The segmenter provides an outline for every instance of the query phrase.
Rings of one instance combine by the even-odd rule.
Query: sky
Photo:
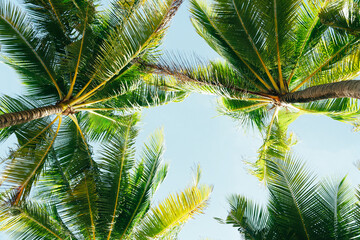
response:
[[[193,94],[180,103],[172,103],[158,107],[144,110],[142,115],[141,130],[137,144],[140,147],[150,134],[160,127],[164,129],[166,148],[164,157],[170,166],[168,176],[157,192],[155,202],[159,202],[172,192],[181,191],[190,183],[196,165],[200,163],[202,170],[202,183],[214,185],[214,189],[208,207],[203,215],[197,216],[185,225],[180,235],[180,240],[224,240],[241,239],[236,229],[229,226],[218,224],[214,217],[226,218],[228,207],[226,199],[230,194],[241,194],[262,203],[266,203],[267,196],[264,185],[248,173],[247,168],[243,161],[255,161],[258,149],[262,142],[261,136],[256,132],[242,127],[237,122],[230,118],[219,114],[216,110],[216,97],[207,95]],[[293,150],[320,178],[327,177],[336,177],[341,178],[347,175],[350,182],[355,186],[360,183],[360,175],[354,164],[360,160],[360,134],[352,131],[352,127],[322,116],[307,116],[299,117],[290,127],[290,131],[294,132],[299,141]],[[189,19],[188,2],[184,3],[175,17],[165,38],[163,48],[167,50],[197,55],[206,59],[215,59],[220,57],[195,33]],[[7,66],[0,64],[0,94],[21,94],[22,90],[16,74]],[[0,156],[4,156],[10,141],[0,146]],[[0,235],[0,240],[8,238]]]

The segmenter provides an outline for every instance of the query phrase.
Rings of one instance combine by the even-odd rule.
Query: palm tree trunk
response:
[[[0,115],[0,129],[7,127],[25,123],[30,121],[48,116],[55,114],[58,114],[63,112],[63,106],[59,104],[55,105],[52,105],[38,108],[34,109],[17,112],[12,113],[8,113]]]
[[[360,99],[360,80],[349,80],[347,81],[343,81],[334,83],[324,84],[316,86],[310,87],[301,91],[293,92],[294,93],[289,93],[283,96],[280,96],[280,101],[290,103],[302,103],[331,98],[353,98]]]

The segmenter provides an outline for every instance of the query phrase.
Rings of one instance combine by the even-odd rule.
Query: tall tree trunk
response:
[[[25,123],[30,121],[48,116],[55,114],[63,113],[63,109],[62,105],[58,104],[59,105],[52,105],[38,108],[34,109],[17,112],[12,113],[8,113],[0,115],[0,129],[7,127]]]
[[[304,90],[286,94],[286,95],[280,97],[280,101],[291,103],[302,103],[331,98],[353,98],[360,99],[360,80],[350,80],[344,81],[334,83],[324,84],[304,89]]]

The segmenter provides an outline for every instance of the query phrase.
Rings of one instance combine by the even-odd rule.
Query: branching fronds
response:
[[[138,133],[137,123],[139,118],[136,114],[122,120],[123,125],[117,124],[116,133],[102,148],[99,153],[94,155],[91,150],[85,146],[86,142],[80,135],[78,128],[74,122],[66,123],[67,128],[62,128],[59,132],[59,139],[51,148],[48,155],[47,171],[42,172],[36,190],[31,192],[32,196],[32,202],[25,198],[18,200],[21,186],[0,195],[0,230],[5,230],[17,239],[37,239],[41,238],[62,239],[153,239],[174,239],[177,235],[184,223],[196,215],[203,212],[207,204],[212,187],[205,185],[201,185],[197,182],[180,193],[171,195],[157,207],[152,207],[152,198],[158,187],[163,181],[167,173],[167,165],[162,163],[162,157],[164,149],[162,131],[157,131],[149,138],[137,160],[135,158],[135,139]],[[80,127],[83,120],[78,119]],[[68,144],[73,145],[71,149]]]

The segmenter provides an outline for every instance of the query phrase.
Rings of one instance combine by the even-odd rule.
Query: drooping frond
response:
[[[178,102],[183,100],[187,95],[187,93],[183,91],[165,91],[158,87],[145,84],[140,84],[135,90],[127,92],[127,93],[116,98],[107,101],[101,104],[105,108],[113,108],[121,112],[131,112],[145,108],[162,105],[172,102]],[[121,108],[116,108],[116,106],[121,106]],[[93,106],[96,107],[96,105]]]
[[[252,174],[257,177],[261,180],[267,181],[271,176],[269,173],[268,164],[275,159],[284,159],[291,149],[292,146],[296,144],[296,138],[292,133],[288,134],[288,126],[302,113],[298,112],[291,112],[288,110],[278,111],[273,123],[263,130],[263,145],[259,148],[258,153],[258,157],[255,163],[251,164],[253,169],[251,169]]]
[[[87,137],[84,139],[76,124],[70,119],[64,119],[64,126],[60,130],[56,141],[54,145],[54,149],[57,160],[63,172],[69,181],[75,180],[86,171],[90,169],[97,172],[97,165],[93,159],[93,155],[92,150]],[[82,123],[80,119],[80,126],[82,128]]]
[[[43,199],[47,199],[56,207],[59,218],[63,225],[68,227],[75,236],[85,236],[92,239],[96,237],[96,223],[98,216],[97,204],[98,196],[97,182],[100,174],[97,164],[93,159],[93,153],[87,141],[79,130],[79,124],[75,124],[72,119],[67,119],[64,126],[61,130],[54,146],[54,151],[50,154],[48,162],[48,170],[43,175],[41,183],[36,188],[38,196]]]
[[[116,133],[118,125],[126,125],[128,117],[126,116],[120,115],[116,113],[116,109],[112,109],[111,111],[106,111],[106,109],[102,107],[94,109],[92,108],[84,108],[81,113],[78,114],[79,121],[83,130],[87,135],[90,141],[100,142],[103,141],[107,141],[111,139]]]
[[[247,94],[256,94],[259,96],[268,96],[265,94],[260,94],[264,89],[245,74],[236,70],[229,63],[218,61],[211,61],[205,64],[204,61],[200,61],[197,57],[192,60],[173,54],[169,54],[165,57],[161,57],[155,64],[153,63],[140,62],[146,67],[150,68],[155,73],[168,77],[175,78],[180,86],[188,90],[228,97],[239,98],[246,97]]]
[[[234,121],[238,121],[242,126],[247,126],[252,128],[256,128],[260,130],[264,129],[266,125],[267,121],[269,117],[269,113],[267,107],[268,103],[242,100],[234,100],[225,98],[221,98],[219,102],[219,111],[225,115],[232,117]]]
[[[331,99],[316,101],[310,103],[300,104],[297,106],[300,110],[306,113],[315,114],[322,114],[327,116],[335,120],[343,122],[348,123],[356,127],[359,122],[359,118],[360,110],[359,101],[356,99],[343,98],[339,99]]]

